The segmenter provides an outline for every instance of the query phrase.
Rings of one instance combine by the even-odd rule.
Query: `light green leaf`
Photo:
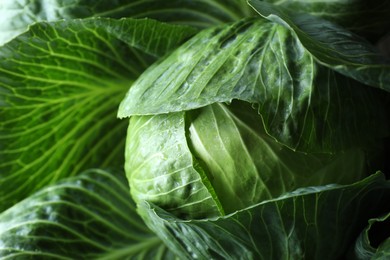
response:
[[[167,58],[145,71],[133,85],[120,105],[118,116],[123,117],[134,115],[157,114],[194,109],[218,102],[229,102],[235,98],[256,104],[265,124],[267,133],[290,148],[307,152],[334,152],[348,149],[353,146],[364,145],[378,137],[388,135],[386,108],[384,104],[382,91],[367,87],[319,64],[311,53],[307,51],[293,32],[280,25],[261,18],[250,18],[231,24],[204,30],[176,50]]]
[[[327,0],[276,0],[264,0],[266,2],[281,6],[294,12],[302,14],[305,13],[320,17],[338,24],[361,35],[362,35],[375,39],[387,32],[387,31],[390,26],[390,19],[387,18],[390,16],[390,2],[386,0],[375,0],[371,1],[361,0],[335,0],[331,1]]]
[[[259,0],[250,0],[249,2],[260,15],[274,22],[282,24],[293,32],[297,36],[304,47],[320,63],[345,75],[353,78],[365,84],[383,89],[390,92],[390,62],[373,46],[358,36],[347,30],[328,21],[305,14],[299,14],[264,2]]]
[[[216,196],[212,188],[207,181],[207,177],[189,149],[187,143],[185,129],[185,120],[184,113],[171,113],[166,115],[135,117],[131,118],[128,130],[125,155],[126,161],[125,168],[127,177],[130,185],[133,198],[137,203],[144,200],[156,203],[161,206],[177,215],[187,218],[200,218],[211,215],[222,215],[223,211]]]
[[[31,27],[29,31],[0,48],[0,182],[0,212],[26,196],[48,184],[67,176],[72,176],[85,169],[96,167],[115,166],[122,166],[125,137],[127,122],[116,120],[117,107],[126,90],[142,71],[159,57],[178,45],[195,31],[191,28],[164,24],[151,20],[136,20],[130,19],[114,20],[106,18],[45,23],[39,23]]]
[[[128,186],[123,174],[96,169],[88,171],[76,177],[65,180],[42,190],[4,212],[0,214],[0,259],[122,259],[171,259],[175,256],[168,250],[161,240],[150,231],[138,215],[128,192]]]
[[[189,130],[188,138],[189,145],[197,159],[202,162],[210,184],[214,189],[226,213],[234,212],[265,200],[271,199],[301,187],[323,185],[331,183],[348,184],[362,179],[366,171],[365,163],[367,159],[363,151],[355,149],[340,153],[330,155],[326,154],[309,154],[293,151],[277,142],[266,133],[261,123],[261,118],[251,106],[242,102],[234,102],[229,106],[218,104],[207,106],[195,112],[187,112],[192,118],[188,120]]]
[[[364,260],[365,259],[386,259],[390,257],[390,232],[389,228],[390,224],[390,213],[379,217],[368,220],[369,224],[365,229],[360,235],[357,240],[353,250],[353,255],[354,259]]]
[[[181,259],[322,259],[345,259],[346,251],[356,238],[357,233],[362,229],[368,219],[382,213],[390,195],[390,183],[380,174],[375,174],[360,182],[344,186],[330,186],[308,187],[277,199],[266,201],[230,215],[223,217],[201,220],[183,220],[176,218],[162,209],[144,202],[139,209],[141,215],[148,225],[156,234],[167,242],[167,246],[173,250]]]
[[[99,0],[2,0],[0,4],[0,45],[10,40],[19,34],[27,30],[27,27],[35,22],[42,21],[54,21],[62,19],[68,19],[94,17],[103,17],[120,18],[125,17],[142,18],[146,17],[164,21],[201,27],[206,27],[217,24],[236,20],[240,18],[254,13],[244,0],[211,0],[207,1],[199,0],[179,0],[171,1],[149,0],[119,0],[113,1]]]

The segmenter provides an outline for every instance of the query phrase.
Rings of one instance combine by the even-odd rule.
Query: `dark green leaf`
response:
[[[345,186],[330,186],[308,187],[279,198],[267,201],[230,215],[223,217],[210,219],[185,221],[174,217],[161,209],[146,203],[140,205],[139,212],[150,228],[160,237],[166,241],[168,246],[182,259],[325,259],[345,259],[345,254],[369,218],[387,211],[388,199],[390,195],[390,183],[386,181],[381,174],[376,174],[360,182]]]
[[[232,24],[205,30],[199,33],[161,62],[149,68],[134,84],[121,103],[118,114],[120,118],[134,115],[155,114],[187,110],[201,107],[217,102],[229,102],[235,98],[256,104],[265,124],[267,133],[290,148],[307,152],[333,152],[364,144],[388,134],[387,111],[384,105],[382,91],[367,87],[357,82],[319,64],[314,56],[306,50],[294,33],[280,25],[261,18],[250,18]]]
[[[387,0],[374,0],[370,1],[364,0],[337,0],[333,1],[325,0],[282,0],[265,0],[265,1],[273,4],[282,6],[287,9],[291,10],[292,12],[301,14],[306,13],[326,19],[342,26],[359,34],[375,39],[387,32],[390,27],[390,19],[387,18],[390,16],[390,2]]]
[[[28,31],[2,47],[0,53],[0,188],[1,211],[33,192],[64,177],[74,175],[87,168],[123,165],[124,144],[127,122],[116,120],[117,107],[126,90],[142,71],[160,56],[178,45],[193,33],[192,29],[175,25],[162,24],[152,20],[136,20],[130,19],[114,20],[106,18],[92,19],[35,24]]]
[[[99,170],[90,170],[78,176],[65,180],[57,184],[48,187],[0,214],[0,259],[118,259],[173,259],[173,255],[159,239],[145,225],[135,210],[135,205],[132,201],[128,192],[128,185],[122,174]]]
[[[283,25],[291,30],[297,36],[304,47],[318,62],[347,76],[355,79],[365,84],[383,89],[390,92],[390,62],[372,45],[353,33],[328,21],[305,14],[300,14],[257,0],[249,0],[250,3],[259,14],[272,21]]]

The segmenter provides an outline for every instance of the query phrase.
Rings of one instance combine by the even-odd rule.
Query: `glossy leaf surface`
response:
[[[127,183],[122,173],[97,169],[88,171],[76,177],[61,181],[38,192],[4,212],[0,214],[0,258],[5,259],[146,259],[150,258],[157,259],[173,259],[173,255],[165,246],[145,225],[138,215],[134,204],[129,195]]]
[[[156,203],[161,206],[177,215],[181,215],[186,218],[200,218],[208,216],[217,216],[223,214],[223,210],[214,192],[212,187],[208,182],[206,175],[188,147],[185,130],[185,120],[184,113],[173,113],[165,115],[134,117],[131,118],[128,130],[125,156],[126,160],[125,168],[127,177],[130,185],[133,198],[138,203],[145,200]]]
[[[236,98],[256,105],[263,119],[267,133],[288,147],[305,152],[335,152],[366,144],[376,138],[388,135],[387,109],[383,99],[385,95],[379,90],[369,88],[318,63],[317,58],[307,51],[295,34],[285,27],[261,18],[243,19],[233,24],[204,30],[176,50],[167,58],[145,71],[129,91],[119,107],[119,118],[134,115],[157,114],[194,109],[218,102],[229,102]]]
[[[290,29],[297,36],[304,47],[317,61],[323,65],[368,85],[380,88],[390,93],[390,61],[383,56],[375,47],[364,39],[356,35],[342,27],[323,19],[316,18],[307,14],[300,14],[257,0],[251,0],[250,3],[259,14],[272,21],[283,25]]]
[[[379,37],[387,32],[390,25],[390,20],[386,18],[390,16],[390,2],[386,0],[375,0],[371,1],[361,0],[337,0],[333,1],[323,0],[281,0],[266,0],[263,2],[268,2],[300,14],[310,14],[338,24],[361,35],[375,40]]]

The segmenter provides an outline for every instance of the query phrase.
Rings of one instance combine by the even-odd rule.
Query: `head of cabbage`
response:
[[[225,215],[280,196],[301,187],[331,184],[345,184],[360,180],[366,171],[366,153],[357,147],[335,153],[307,153],[296,151],[280,143],[268,134],[264,128],[262,118],[250,104],[240,101],[234,101],[230,103],[217,103],[194,110],[149,116],[133,116],[130,120],[127,137],[125,170],[130,184],[132,196],[136,202],[145,201],[152,203],[181,218],[188,219],[198,219]]]

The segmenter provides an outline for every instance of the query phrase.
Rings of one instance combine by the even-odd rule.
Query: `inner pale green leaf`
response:
[[[294,151],[278,143],[266,133],[262,125],[256,123],[261,122],[261,118],[251,106],[242,102],[234,102],[230,105],[216,104],[205,107],[193,112],[186,112],[191,115],[189,130],[189,142],[195,156],[201,161],[210,182],[223,206],[225,212],[230,213],[250,206],[266,200],[274,198],[301,187],[330,184],[330,183],[347,184],[360,180],[365,174],[365,163],[366,159],[363,151],[356,149],[331,155],[325,154],[308,154]]]
[[[134,200],[138,203],[146,200],[157,204],[169,211],[183,218],[193,219],[214,216],[218,216],[224,213],[222,208],[212,186],[210,184],[204,171],[192,154],[188,147],[185,130],[185,120],[184,113],[172,113],[164,115],[132,117],[128,129],[125,155],[126,161],[125,168]]]

